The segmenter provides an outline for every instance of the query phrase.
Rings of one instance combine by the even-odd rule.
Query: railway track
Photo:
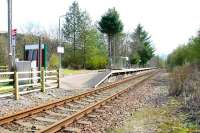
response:
[[[99,108],[111,100],[128,91],[134,86],[138,85],[152,76],[158,71],[156,70],[149,70],[148,72],[126,78],[122,80],[106,86],[74,96],[70,97],[63,98],[56,101],[51,102],[32,108],[12,114],[0,118],[0,132],[5,133],[17,133],[28,132],[51,133],[59,131],[66,127],[70,124],[79,119]]]

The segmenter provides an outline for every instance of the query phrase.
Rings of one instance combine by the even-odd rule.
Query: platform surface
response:
[[[70,75],[64,76],[61,80],[61,88],[65,87],[65,89],[67,88],[72,89],[89,88],[93,87],[102,79],[111,71],[107,72],[109,71],[103,71],[99,72],[97,71],[93,71],[91,72],[80,74]]]
[[[150,68],[138,68],[134,69],[130,69],[114,70],[110,71],[112,70],[95,71],[93,71],[86,73],[71,75],[64,76],[61,80],[61,88],[70,89],[74,89],[89,88],[96,87],[102,83],[110,76],[115,73],[123,73],[121,74],[132,72],[137,72],[137,71],[149,69]]]

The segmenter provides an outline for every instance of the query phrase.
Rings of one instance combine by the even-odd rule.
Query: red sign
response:
[[[12,45],[15,46],[16,44],[16,37],[17,29],[13,29],[12,32]]]
[[[12,32],[12,36],[15,37],[17,32],[17,29],[13,29]]]

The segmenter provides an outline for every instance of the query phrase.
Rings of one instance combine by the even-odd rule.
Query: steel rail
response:
[[[60,106],[73,101],[86,97],[90,95],[95,94],[99,92],[101,92],[105,90],[112,89],[112,88],[117,86],[122,83],[128,82],[129,81],[149,74],[154,72],[155,71],[151,71],[144,74],[140,74],[136,76],[136,75],[123,79],[125,80],[118,81],[106,86],[98,88],[99,89],[93,89],[95,90],[85,92],[81,94],[69,97],[65,97],[61,99],[49,102],[46,103],[32,108],[17,112],[18,113],[10,114],[0,118],[0,125],[11,122],[16,120],[21,119],[25,117],[31,116],[31,115],[39,113],[49,109],[51,109],[55,107]]]
[[[100,108],[101,106],[105,104],[111,100],[116,98],[122,94],[125,94],[123,93],[127,92],[134,87],[135,87],[148,79],[152,77],[155,73],[153,73],[151,74],[145,78],[138,82],[133,85],[132,86],[122,90],[100,101],[99,101],[96,103],[77,112],[73,114],[72,115],[65,118],[39,131],[37,132],[40,133],[53,133],[58,131],[66,127],[70,124],[79,119],[92,112],[96,109]]]

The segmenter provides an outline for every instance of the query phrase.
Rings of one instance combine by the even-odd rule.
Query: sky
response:
[[[152,41],[156,50],[156,54],[162,55],[166,55],[168,54],[179,45],[186,43],[191,36],[195,36],[200,28],[200,0],[77,0],[82,10],[86,10],[89,14],[91,18],[94,23],[100,20],[101,16],[110,8],[115,7],[119,13],[122,21],[124,25],[124,32],[133,32],[139,22],[141,24],[145,27],[144,28],[151,36]],[[22,31],[26,26],[31,23],[37,25],[41,28],[46,30],[55,29],[55,27],[58,27],[58,17],[66,13],[73,0],[13,0],[13,28],[17,28],[18,32]],[[7,31],[7,0],[0,0],[0,31]]]

